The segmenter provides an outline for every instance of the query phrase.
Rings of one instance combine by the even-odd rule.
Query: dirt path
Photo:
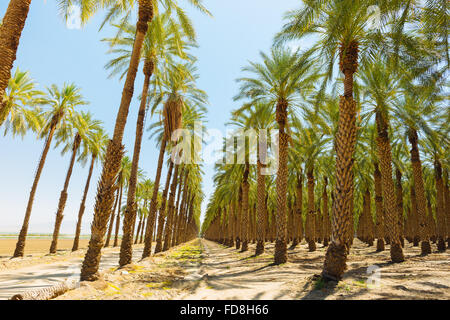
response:
[[[70,255],[59,261],[48,261],[41,264],[35,264],[28,267],[0,270],[0,300],[7,299],[16,294],[29,290],[42,288],[54,285],[67,279],[79,279],[81,263],[84,257],[84,252],[80,251],[74,255]],[[100,270],[107,270],[116,267],[118,262],[120,247],[108,248],[104,249],[102,257]],[[142,255],[143,245],[134,245],[133,258],[138,259]]]
[[[289,262],[278,266],[272,265],[274,245],[270,243],[266,244],[266,253],[257,257],[252,256],[256,245],[249,244],[249,251],[243,253],[233,248],[226,247],[213,242],[201,239],[196,239],[144,260],[138,260],[142,249],[136,248],[134,263],[123,269],[117,269],[117,253],[105,253],[102,262],[103,276],[101,280],[89,283],[82,283],[80,287],[57,298],[67,300],[81,299],[86,300],[96,299],[103,300],[127,300],[148,299],[155,300],[188,299],[208,300],[245,299],[253,300],[264,299],[400,299],[450,299],[450,251],[443,253],[436,253],[433,244],[433,253],[425,257],[420,255],[420,249],[407,243],[405,250],[406,261],[400,264],[389,263],[389,251],[375,252],[375,247],[369,247],[356,239],[349,256],[348,268],[342,281],[338,283],[332,282],[324,283],[316,276],[321,272],[326,249],[319,243],[315,252],[309,252],[305,242],[289,252]],[[17,270],[8,274],[0,272],[0,297],[5,298],[22,289],[50,284],[70,276],[78,276],[81,258],[52,264]]]
[[[401,264],[393,264],[389,262],[389,251],[376,253],[374,247],[368,247],[356,239],[349,258],[348,269],[343,280],[337,284],[332,282],[327,284],[320,281],[315,275],[320,274],[326,249],[319,243],[317,252],[309,252],[305,243],[289,251],[289,262],[279,266],[272,265],[273,257],[273,244],[266,245],[266,253],[259,257],[253,257],[254,245],[250,245],[249,252],[241,253],[234,248],[228,248],[210,241],[203,240],[206,256],[202,261],[200,272],[203,276],[201,283],[188,293],[177,297],[181,299],[222,299],[248,299],[252,300],[263,299],[427,299],[450,299],[450,253],[434,253],[426,257],[419,256],[420,249],[407,244],[406,253],[407,261]]]

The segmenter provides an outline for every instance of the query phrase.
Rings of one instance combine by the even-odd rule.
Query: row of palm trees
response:
[[[107,136],[102,126],[102,122],[93,118],[92,114],[78,109],[82,106],[88,104],[82,95],[80,88],[73,84],[64,84],[61,89],[56,85],[50,86],[45,93],[37,89],[37,84],[30,76],[28,72],[24,72],[17,68],[9,83],[4,96],[5,108],[1,118],[1,124],[5,129],[5,134],[9,132],[14,136],[18,135],[22,137],[30,130],[45,142],[35,175],[28,201],[24,219],[14,254],[14,257],[23,256],[33,204],[39,181],[49,152],[54,140],[54,148],[62,146],[61,154],[71,153],[70,161],[57,207],[52,241],[49,253],[55,253],[57,249],[57,244],[65,206],[68,196],[68,189],[75,162],[81,162],[83,166],[90,161],[88,176],[79,211],[74,248],[78,248],[78,243],[88,190],[95,163],[102,160],[107,140]]]
[[[303,6],[286,14],[287,23],[276,37],[270,54],[261,53],[261,62],[252,62],[242,70],[247,75],[237,80],[242,85],[235,100],[245,100],[242,106],[232,113],[232,123],[244,129],[269,129],[275,127],[278,131],[278,170],[275,178],[261,174],[266,162],[259,151],[256,165],[250,163],[247,148],[245,163],[240,165],[217,165],[216,188],[210,200],[202,230],[205,237],[247,250],[249,240],[257,242],[256,254],[263,253],[265,240],[275,240],[274,264],[287,262],[287,242],[297,245],[304,235],[310,250],[315,250],[315,242],[319,239],[328,246],[322,276],[326,279],[339,280],[346,269],[346,262],[357,225],[362,239],[369,242],[374,217],[378,250],[384,250],[384,242],[389,241],[392,262],[404,262],[403,237],[416,242],[420,239],[422,255],[431,252],[430,235],[434,236],[440,251],[445,250],[445,242],[449,236],[448,152],[449,110],[445,103],[446,76],[448,72],[448,39],[442,19],[448,19],[447,7],[438,1],[422,2],[406,1],[303,1]],[[291,50],[286,43],[293,40],[301,40],[312,34],[317,41],[307,50]],[[373,27],[373,4],[378,6],[378,27]],[[333,73],[338,67],[343,77],[334,77]],[[303,182],[307,180],[307,194],[303,195]],[[407,185],[412,186],[413,194],[405,192]],[[335,99],[336,93],[342,90],[344,94]],[[373,199],[375,195],[375,206],[369,206]],[[403,230],[403,223],[410,229]]]
[[[102,160],[103,168],[98,186],[90,239],[88,249],[82,265],[81,280],[95,280],[107,229],[109,242],[111,237],[115,214],[117,208],[115,244],[117,240],[120,216],[123,211],[123,230],[119,264],[123,266],[131,262],[133,241],[137,242],[133,236],[137,218],[139,214],[138,230],[145,244],[143,258],[150,256],[154,228],[156,227],[156,252],[167,249],[196,235],[199,223],[200,206],[203,196],[201,190],[201,168],[197,165],[185,165],[169,161],[166,186],[161,196],[159,192],[160,179],[165,155],[171,152],[174,159],[181,156],[174,147],[176,142],[171,140],[173,132],[180,128],[193,131],[195,122],[204,117],[207,95],[196,87],[195,60],[188,50],[196,45],[194,29],[191,22],[176,0],[154,1],[148,0],[108,1],[79,1],[83,24],[99,9],[108,9],[103,25],[110,22],[117,30],[117,34],[112,38],[103,39],[110,45],[110,52],[116,56],[105,66],[111,70],[111,76],[118,74],[125,79],[123,92],[112,137],[106,144],[102,139],[102,151],[91,158]],[[37,122],[34,129],[47,140],[41,158],[14,256],[22,256],[34,196],[46,156],[54,135],[68,138],[71,127],[69,119],[75,118],[75,108],[86,103],[75,85],[65,85],[62,91],[53,86],[48,90],[53,98],[37,103],[50,105],[53,110],[46,115],[48,120],[40,129]],[[152,115],[160,114],[163,120],[155,122],[151,127],[156,130],[160,147],[160,153],[155,181],[141,180],[138,167],[144,126],[149,107]],[[141,61],[143,62],[144,82],[140,99],[133,153],[129,168],[123,162],[124,150],[122,139],[133,94],[136,75]],[[11,48],[7,40],[1,41],[2,53],[14,51],[15,54],[30,2],[12,0],[9,5],[0,29],[0,34],[16,42],[16,47]],[[55,251],[65,202],[67,198],[67,189],[76,155],[83,143],[86,132],[74,130],[71,141],[72,157],[57,211],[54,235],[51,251]],[[1,76],[10,77],[6,71],[10,72],[15,57],[0,56]],[[90,182],[91,170],[88,179],[80,211],[74,248],[78,248],[79,231],[84,210],[84,203]],[[60,0],[61,14],[67,19],[71,1]],[[0,108],[2,114],[14,121],[14,114],[8,110],[4,100]],[[193,5],[205,13],[210,14],[200,1],[190,1]],[[9,19],[16,19],[21,13],[23,22],[13,28]],[[129,23],[138,7],[136,26]],[[178,198],[175,207],[174,200],[178,185]],[[23,112],[31,103],[22,103]],[[122,207],[122,196],[126,196],[126,205]],[[166,199],[170,187],[170,199]],[[24,112],[22,118],[29,116]]]

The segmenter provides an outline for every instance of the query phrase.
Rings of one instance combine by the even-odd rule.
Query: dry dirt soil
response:
[[[319,244],[317,252],[309,252],[305,243],[289,251],[289,263],[277,266],[272,265],[273,257],[273,244],[267,244],[265,253],[258,257],[252,257],[256,245],[251,244],[248,252],[242,253],[234,248],[229,248],[210,241],[198,239],[171,249],[167,252],[158,254],[122,269],[114,267],[105,270],[101,280],[90,283],[81,283],[80,287],[61,296],[56,299],[98,299],[102,300],[121,299],[286,299],[450,299],[450,251],[443,253],[434,252],[426,257],[420,256],[420,249],[407,243],[405,250],[406,262],[399,264],[389,263],[389,251],[376,253],[374,247],[369,247],[356,239],[349,256],[348,269],[342,281],[325,283],[317,276],[321,271],[326,248]]]

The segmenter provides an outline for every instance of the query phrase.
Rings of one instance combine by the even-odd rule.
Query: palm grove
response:
[[[277,174],[263,175],[268,149],[244,150],[244,164],[217,165],[216,188],[209,202],[201,233],[207,238],[246,251],[250,242],[257,243],[255,254],[261,254],[268,241],[275,241],[274,263],[279,264],[288,261],[288,244],[294,248],[304,239],[312,252],[319,242],[328,247],[322,273],[325,279],[340,279],[346,268],[346,261],[355,237],[380,251],[389,244],[392,262],[404,261],[405,239],[420,247],[423,255],[431,253],[433,242],[441,252],[449,245],[448,124],[449,116],[446,99],[448,64],[448,5],[446,1],[357,1],[353,0],[317,1],[304,0],[301,7],[286,14],[285,24],[275,37],[272,49],[244,68],[235,100],[242,104],[231,114],[230,125],[243,129],[274,129],[278,131],[279,151]],[[105,67],[124,82],[113,133],[109,138],[90,113],[82,110],[88,104],[76,84],[52,85],[43,94],[26,71],[11,72],[31,0],[11,0],[0,27],[0,95],[4,97],[0,105],[0,124],[13,135],[24,135],[29,129],[45,142],[38,165],[14,256],[23,256],[34,197],[52,143],[72,154],[56,211],[51,252],[55,252],[74,163],[78,161],[90,163],[76,228],[73,250],[78,248],[79,234],[93,167],[97,161],[103,165],[98,183],[89,245],[82,265],[81,280],[97,280],[102,246],[118,245],[119,228],[122,224],[119,266],[130,264],[134,243],[144,243],[143,259],[151,255],[152,240],[156,240],[155,253],[198,236],[201,198],[201,166],[171,161],[185,155],[174,152],[173,133],[181,127],[194,133],[194,123],[204,118],[207,96],[196,84],[196,60],[189,50],[196,45],[195,32],[189,19],[176,0],[136,0],[58,1],[62,15],[68,19],[71,2],[81,6],[81,23],[86,23],[100,8],[108,12],[101,26],[108,23],[118,30],[116,36],[104,39],[113,58]],[[160,149],[154,180],[148,179],[139,167],[141,145],[147,116],[160,116],[149,127]],[[126,156],[122,140],[140,66],[144,75],[131,158]],[[188,0],[190,4],[209,15],[208,11],[199,0]],[[311,40],[316,41],[309,48],[291,49]],[[161,181],[163,165],[167,167],[165,183]],[[249,160],[252,152],[257,152],[256,164]]]
[[[118,31],[113,37],[104,39],[111,49],[107,52],[113,57],[105,66],[110,72],[110,76],[119,76],[125,83],[112,137],[108,137],[99,120],[95,120],[90,112],[82,110],[88,103],[77,86],[71,83],[49,86],[46,92],[41,92],[29,73],[17,69],[11,77],[11,70],[31,1],[11,0],[0,27],[1,49],[0,65],[2,82],[0,92],[3,97],[0,107],[1,121],[6,133],[24,136],[29,130],[45,141],[32,186],[22,226],[13,257],[23,257],[34,198],[47,156],[52,146],[62,148],[62,153],[71,152],[70,161],[56,211],[53,238],[49,253],[56,252],[70,180],[75,162],[89,163],[89,169],[79,211],[72,251],[78,250],[86,199],[89,191],[93,169],[98,161],[104,166],[98,184],[89,245],[82,265],[81,280],[93,280],[97,279],[102,246],[118,246],[120,240],[120,266],[131,263],[133,244],[144,243],[143,259],[151,255],[152,242],[156,241],[155,254],[198,236],[200,205],[203,199],[201,169],[200,165],[177,161],[184,155],[175,151],[171,133],[182,128],[193,132],[195,122],[203,119],[206,112],[207,94],[197,87],[196,59],[189,50],[196,46],[196,35],[192,23],[182,7],[174,0],[153,1],[149,0],[129,1],[76,1],[81,9],[81,22],[86,23],[97,10],[105,9],[107,13],[101,27],[108,22]],[[139,159],[147,116],[156,118],[147,128],[158,143],[160,149],[155,180],[149,179],[139,167]],[[144,82],[140,93],[134,143],[131,158],[127,156],[122,140],[132,98],[134,94],[135,79],[141,64],[144,77]],[[72,1],[60,0],[59,5],[61,13],[67,20],[70,14]],[[200,1],[188,1],[194,6],[206,14],[211,15]],[[165,185],[160,182],[163,166],[167,166],[167,175]],[[135,15],[138,19],[134,25],[131,21]],[[122,225],[122,236],[118,236]]]
[[[215,191],[209,200],[202,234],[207,238],[247,252],[249,242],[256,243],[255,256],[263,253],[266,242],[275,242],[274,264],[280,264],[288,261],[288,243],[292,249],[304,239],[310,251],[315,251],[318,242],[327,247],[322,276],[326,280],[340,280],[345,271],[347,258],[355,237],[382,252],[388,244],[392,263],[404,262],[405,240],[420,248],[423,255],[431,254],[433,242],[440,253],[450,246],[450,196],[448,182],[449,136],[449,112],[446,88],[449,62],[448,49],[448,3],[444,1],[303,1],[301,8],[286,13],[284,25],[274,39],[273,48],[267,53],[261,53],[259,61],[251,62],[242,69],[243,76],[237,80],[240,86],[235,99],[241,105],[231,113],[230,125],[237,129],[278,130],[278,170],[276,175],[263,175],[269,148],[247,144],[242,165],[216,164]],[[306,48],[291,49],[309,41],[314,43]],[[256,164],[250,161],[251,152],[256,153]]]

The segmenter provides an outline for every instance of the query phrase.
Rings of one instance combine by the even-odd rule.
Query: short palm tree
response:
[[[66,84],[60,89],[55,84],[47,89],[48,95],[42,98],[41,103],[48,106],[48,109],[43,111],[42,115],[44,122],[39,136],[46,139],[30,193],[23,223],[18,239],[13,257],[22,257],[24,253],[25,242],[34,199],[39,181],[45,162],[55,132],[62,128],[67,127],[72,120],[76,108],[87,104],[82,95],[79,88],[73,84]]]

